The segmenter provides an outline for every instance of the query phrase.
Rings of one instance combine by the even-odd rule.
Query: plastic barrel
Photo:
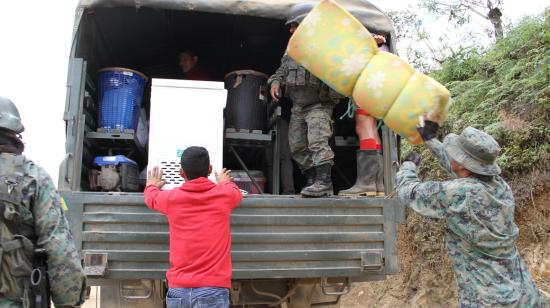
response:
[[[105,129],[115,129],[119,130],[130,129],[136,130],[137,121],[147,78],[144,74],[131,69],[111,67],[103,69],[99,71],[99,127]]]
[[[225,77],[225,87],[228,91],[228,95],[226,107],[226,128],[242,129],[249,130],[267,130],[267,80],[268,76],[262,73],[251,70],[241,70],[228,73]]]

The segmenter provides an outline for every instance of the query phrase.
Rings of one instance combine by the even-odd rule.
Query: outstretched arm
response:
[[[435,182],[431,181],[425,182],[421,182],[416,173],[416,165],[410,161],[405,161],[397,174],[397,191],[398,197],[417,213],[423,216],[442,219],[447,217],[448,213],[448,206],[445,201],[445,197],[447,193],[447,182]]]
[[[447,154],[445,150],[444,144],[435,138],[425,142],[426,145],[438,160],[440,164],[449,174],[454,175],[454,174],[451,167],[450,159]]]
[[[167,190],[164,192],[159,189],[166,183],[162,180],[163,174],[162,170],[156,165],[152,170],[148,171],[148,177],[146,185],[144,192],[144,200],[147,206],[152,209],[162,213],[166,214],[168,206],[167,198],[168,194]]]

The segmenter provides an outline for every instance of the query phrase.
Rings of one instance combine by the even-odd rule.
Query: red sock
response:
[[[376,144],[376,149],[378,150],[382,150],[383,148],[381,144]]]
[[[360,150],[376,150],[377,148],[377,144],[375,139],[373,138],[370,138],[366,139],[360,140]]]

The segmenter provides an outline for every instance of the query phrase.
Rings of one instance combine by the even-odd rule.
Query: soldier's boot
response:
[[[304,173],[303,173],[306,179],[306,183],[304,187],[310,186],[315,182],[316,176],[316,171],[315,167],[312,167],[304,171]]]
[[[382,172],[379,163],[381,163],[378,158],[378,150],[357,150],[357,176],[355,184],[349,189],[340,191],[338,195],[345,196],[377,196],[377,177],[380,172]]]
[[[306,182],[301,192],[302,195],[304,195],[304,190],[308,187],[312,186],[315,182],[316,176],[316,169],[317,168],[313,167],[303,171],[303,175],[305,176],[306,180]]]
[[[329,196],[333,195],[334,191],[333,190],[333,186],[331,178],[331,174],[332,164],[325,164],[320,166],[316,167],[316,177],[315,183],[311,185],[306,187],[302,190],[301,194],[306,197],[318,197]]]
[[[377,161],[378,169],[376,179],[376,192],[377,190],[376,196],[377,196],[381,197],[386,196],[384,182],[384,175],[383,160],[383,156],[381,152],[377,152]]]

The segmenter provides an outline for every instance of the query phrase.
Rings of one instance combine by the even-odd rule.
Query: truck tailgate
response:
[[[231,215],[233,279],[331,277],[353,277],[357,280],[367,280],[398,272],[396,227],[401,218],[402,208],[395,199],[371,198],[348,199],[338,198],[307,199],[281,196],[248,196]],[[168,268],[169,239],[167,222],[164,216],[147,208],[140,193],[119,193],[61,192],[69,208],[69,217],[72,231],[82,255],[104,253],[108,255],[108,270],[104,276],[95,278],[120,279],[163,279]]]

